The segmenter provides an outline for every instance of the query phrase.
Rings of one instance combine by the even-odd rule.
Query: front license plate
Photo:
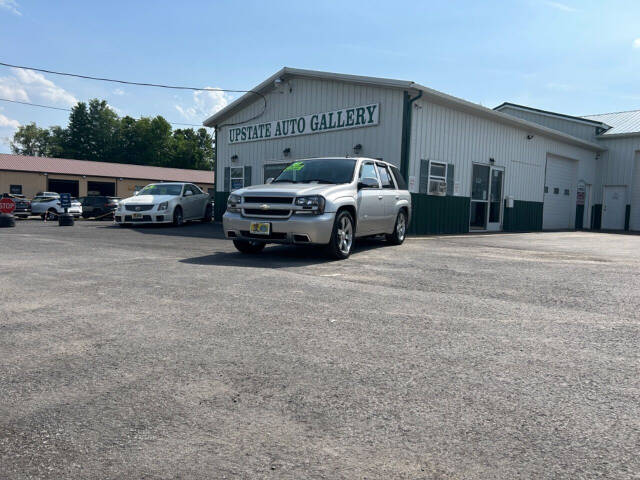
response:
[[[133,213],[132,218],[135,219],[142,219],[143,215],[140,213]]]
[[[251,234],[262,235],[269,235],[270,233],[270,223],[260,222],[252,222],[250,225],[250,232]]]

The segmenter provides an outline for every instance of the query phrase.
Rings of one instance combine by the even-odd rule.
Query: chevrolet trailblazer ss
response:
[[[232,239],[236,248],[242,253],[258,253],[269,243],[288,243],[322,245],[333,258],[344,259],[350,255],[356,237],[372,236],[384,234],[390,243],[398,245],[404,241],[411,212],[411,197],[404,180],[396,167],[383,161],[366,158],[318,158],[297,161],[286,167],[276,179],[266,184],[247,187],[232,192],[228,199],[226,212],[223,217],[223,227],[226,238]]]

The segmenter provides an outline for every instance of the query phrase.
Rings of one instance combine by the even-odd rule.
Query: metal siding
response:
[[[568,134],[592,142],[596,142],[596,131],[595,126],[591,126],[559,117],[555,117],[538,113],[505,106],[500,111],[519,118],[551,128]]]
[[[615,138],[608,139],[604,138],[600,138],[600,143],[608,150],[602,154],[602,162],[601,169],[599,173],[600,183],[600,187],[594,193],[594,202],[602,203],[602,185],[622,185],[631,186],[634,172],[634,160],[637,152],[640,151],[640,136],[633,137]],[[634,195],[633,190],[629,194]]]
[[[526,138],[528,132],[523,128],[510,126],[453,109],[433,102],[419,99],[413,109],[412,130],[410,153],[410,166],[409,175],[419,178],[419,159],[428,159],[455,164],[455,180],[460,186],[458,195],[470,197],[472,168],[474,162],[488,164],[491,157],[495,159],[494,165],[504,167],[505,173],[504,195],[520,200],[535,202],[543,202],[543,193],[545,173],[545,163],[548,154],[574,159],[578,161],[578,179],[596,186],[596,161],[594,152],[539,135],[530,140]]]
[[[634,231],[640,231],[640,152],[635,152],[634,170],[632,184],[632,189],[630,194],[629,228]]]
[[[247,124],[290,118],[300,115],[324,112],[346,107],[380,103],[380,118],[377,126],[314,134],[229,145],[228,140],[229,127],[219,127],[218,173],[225,167],[232,165],[230,159],[231,155],[239,155],[235,165],[252,167],[252,184],[262,183],[263,164],[267,162],[280,162],[309,157],[354,155],[353,146],[360,143],[363,147],[359,155],[380,158],[399,166],[400,162],[403,94],[402,90],[351,84],[337,81],[301,78],[292,78],[284,83],[280,88],[267,94],[267,109],[263,115]],[[238,122],[254,116],[262,110],[263,102],[258,100],[224,121],[223,125]],[[287,147],[291,149],[291,154],[286,158],[282,152]],[[218,182],[218,191],[223,191],[223,186]]]

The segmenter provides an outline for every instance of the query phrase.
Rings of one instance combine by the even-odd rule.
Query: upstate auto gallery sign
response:
[[[229,143],[232,144],[302,135],[318,133],[377,125],[379,121],[379,104],[366,105],[341,109],[328,112],[311,114],[288,119],[250,125],[233,127],[229,131]]]

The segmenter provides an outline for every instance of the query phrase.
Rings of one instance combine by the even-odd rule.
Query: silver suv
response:
[[[350,255],[355,238],[384,234],[390,243],[398,245],[404,241],[411,212],[411,197],[404,180],[396,167],[383,161],[366,158],[314,158],[296,161],[285,168],[277,178],[267,180],[267,184],[247,187],[232,192],[228,198],[227,209],[223,217],[223,227],[226,238],[232,239],[237,249],[244,253],[258,253],[269,243],[286,243],[324,245],[331,257],[345,259]]]

